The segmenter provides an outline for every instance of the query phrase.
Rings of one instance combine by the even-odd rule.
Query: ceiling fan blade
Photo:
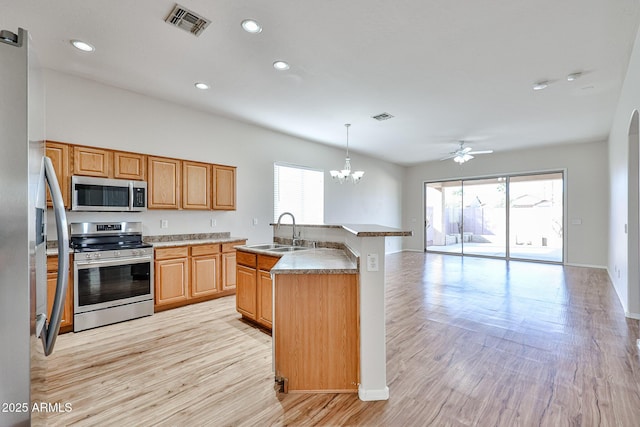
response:
[[[469,154],[489,154],[493,153],[493,150],[483,150],[481,151],[471,151],[467,153]]]
[[[461,146],[461,150],[458,150],[463,154],[469,153],[472,149],[473,148],[468,146],[463,148]]]
[[[457,153],[452,153],[449,155],[439,159],[440,161],[447,160],[453,158],[457,156]]]

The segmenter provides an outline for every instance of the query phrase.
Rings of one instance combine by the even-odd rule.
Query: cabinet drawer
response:
[[[264,255],[259,255],[258,258],[258,269],[261,270],[266,271],[270,271],[273,266],[279,261],[279,257],[276,257]]]
[[[242,265],[244,265],[250,267],[256,267],[256,261],[257,257],[256,254],[244,252],[242,251],[238,251],[236,255],[236,263]]]
[[[191,256],[210,255],[214,255],[220,252],[220,244],[205,244],[203,245],[196,245],[191,247]]]
[[[188,257],[188,246],[181,246],[179,247],[159,248],[155,249],[155,259],[158,260],[175,258]]]
[[[245,241],[238,241],[236,242],[224,243],[220,246],[222,246],[222,252],[231,252],[235,251],[235,246],[243,245],[247,242]]]

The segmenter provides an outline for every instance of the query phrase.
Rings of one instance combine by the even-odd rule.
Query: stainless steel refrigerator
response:
[[[41,75],[31,48],[27,31],[18,28],[17,33],[6,30],[0,31],[0,406],[0,426],[29,426],[34,404],[48,403],[41,393],[45,384],[43,378],[46,366],[46,357],[52,353],[58,333],[67,286],[67,273],[59,274],[52,312],[47,314],[46,251],[46,212],[45,187],[49,187],[54,204],[58,240],[59,272],[68,272],[68,233],[64,208],[61,195],[50,160],[44,156],[44,90]]]

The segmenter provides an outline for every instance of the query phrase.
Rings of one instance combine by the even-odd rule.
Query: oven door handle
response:
[[[44,348],[44,352],[48,357],[52,352],[58,335],[68,287],[69,267],[69,242],[67,222],[63,198],[51,159],[45,156],[44,160],[45,179],[50,191],[55,217],[58,245],[58,271],[55,295],[49,323],[47,326],[47,320],[46,313],[39,313],[36,320],[37,324],[37,332],[42,340]]]
[[[131,264],[140,264],[154,261],[152,256],[143,256],[145,257],[131,258],[120,258],[105,260],[78,260],[74,262],[78,269],[83,269],[99,267],[112,266],[124,265]]]

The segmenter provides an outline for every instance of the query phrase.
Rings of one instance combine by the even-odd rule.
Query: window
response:
[[[297,222],[303,224],[324,224],[324,171],[307,167],[275,162],[274,167],[274,223],[283,212],[291,212],[295,217]],[[286,217],[282,220],[290,223],[290,218]]]

